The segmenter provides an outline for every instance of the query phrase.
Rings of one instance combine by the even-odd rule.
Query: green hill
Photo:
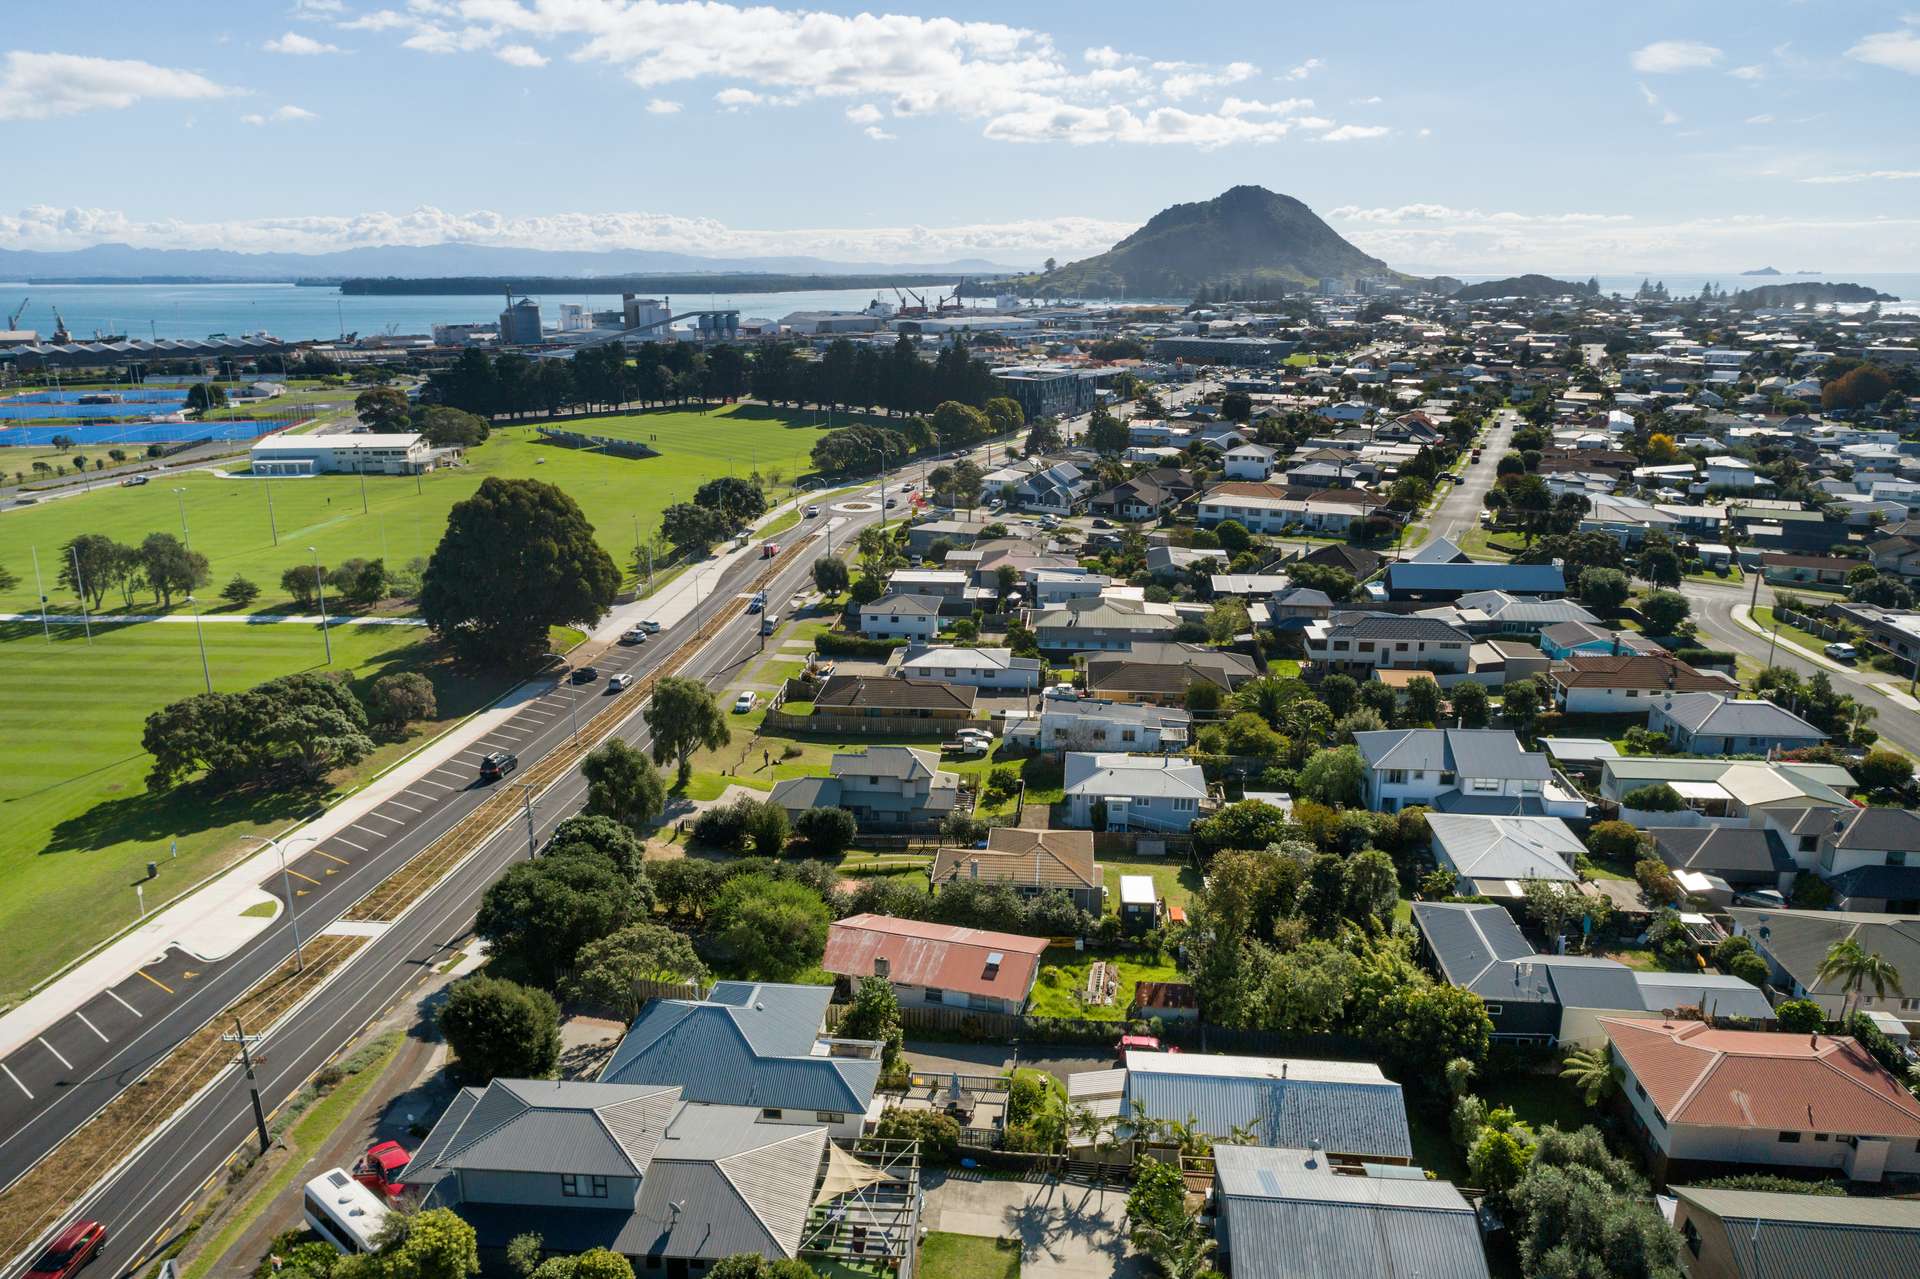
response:
[[[1542,275],[1529,273],[1519,276],[1477,283],[1460,289],[1451,296],[1457,301],[1476,301],[1510,298],[1550,298],[1570,295],[1598,296],[1598,281],[1578,282],[1565,281]]]
[[[1345,281],[1364,275],[1409,279],[1346,241],[1300,201],[1256,186],[1238,186],[1209,201],[1171,206],[1103,254],[1010,282],[1015,291],[1046,296],[1190,299],[1201,286],[1270,282],[1297,291],[1329,278]]]

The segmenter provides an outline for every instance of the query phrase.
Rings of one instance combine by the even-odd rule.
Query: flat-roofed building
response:
[[[389,474],[415,474],[428,470],[450,451],[433,449],[419,433],[349,433],[292,435],[281,433],[258,440],[250,450],[250,469],[255,476],[288,477],[333,473]]]

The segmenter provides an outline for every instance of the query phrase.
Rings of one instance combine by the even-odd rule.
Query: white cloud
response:
[[[1233,62],[1217,72],[1204,71],[1182,72],[1168,76],[1161,84],[1161,91],[1168,98],[1178,100],[1207,89],[1233,84],[1249,79],[1258,74],[1258,68],[1247,62]]]
[[[1320,141],[1333,143],[1380,138],[1389,134],[1392,130],[1386,126],[1371,126],[1345,125],[1333,129],[1320,135]]]
[[[530,46],[523,44],[509,44],[495,51],[495,55],[499,60],[513,66],[529,69],[543,67],[548,64],[549,59]]]
[[[1367,97],[1357,98],[1352,100],[1355,105],[1377,105],[1383,102],[1383,98],[1379,95],[1372,95]]]
[[[866,125],[876,124],[883,119],[883,114],[879,108],[871,104],[863,104],[846,109],[846,118],[855,123]]]
[[[1768,72],[1764,66],[1757,64],[1750,64],[1733,68],[1727,73],[1730,77],[1750,82],[1757,82],[1766,78]]]
[[[296,32],[288,32],[280,37],[267,41],[263,46],[265,51],[287,55],[306,56],[341,53],[346,51],[335,45],[311,38]]]
[[[768,100],[762,95],[753,91],[737,87],[733,87],[717,92],[714,96],[715,102],[724,108],[737,109],[764,103]]]
[[[1324,62],[1316,57],[1309,57],[1303,62],[1288,70],[1285,74],[1285,79],[1295,81],[1304,79],[1325,66]]]
[[[1083,53],[1083,60],[1093,66],[1107,68],[1116,67],[1127,61],[1134,60],[1132,55],[1123,54],[1109,46],[1087,48]]]
[[[1806,177],[1796,180],[1804,184],[1827,185],[1852,184],[1867,182],[1920,180],[1920,170],[1875,170]]]
[[[286,123],[307,121],[319,118],[316,113],[294,105],[289,104],[280,107],[270,113],[249,113],[240,117],[242,123],[257,127],[273,123]]]
[[[1903,29],[1867,35],[1846,52],[1848,58],[1874,65],[1911,74],[1920,75],[1920,36],[1909,26]]]
[[[681,102],[660,98],[652,98],[647,104],[645,109],[649,114],[662,115],[670,115],[680,113],[683,108]]]
[[[403,47],[434,54],[449,54],[474,51],[486,48],[497,41],[500,34],[497,29],[477,26],[451,29],[429,22],[416,24],[412,35],[402,42]]]
[[[1775,115],[1762,113],[1746,117],[1744,123],[1751,125],[1767,125],[1775,122]]]
[[[1719,48],[1698,41],[1684,40],[1667,40],[1653,43],[1636,50],[1629,58],[1632,69],[1645,74],[1673,73],[1711,67],[1724,56]]]
[[[1648,107],[1659,113],[1661,125],[1672,126],[1681,122],[1681,116],[1666,106],[1660,97],[1644,84],[1639,84],[1637,87]]]
[[[414,20],[389,9],[371,11],[356,18],[341,22],[337,25],[346,30],[385,31],[409,28],[416,24]]]
[[[876,141],[888,141],[895,140],[897,135],[887,131],[877,126],[870,126],[862,131],[870,139]]]
[[[211,99],[238,93],[194,72],[158,66],[144,61],[107,59],[58,53],[15,51],[6,52],[0,68],[0,121],[38,120],[102,109],[123,110],[143,101]]]
[[[290,11],[293,17],[302,20],[326,20],[334,18],[345,12],[344,0],[295,0]]]
[[[1269,102],[1228,97],[1218,107],[1220,114],[1228,116],[1266,115],[1290,115],[1313,107],[1314,101],[1310,98],[1291,98]]]

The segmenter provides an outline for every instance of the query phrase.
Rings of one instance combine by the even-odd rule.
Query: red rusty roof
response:
[[[919,986],[1006,999],[1017,1005],[1023,1003],[1037,974],[1039,958],[1049,944],[1046,939],[862,913],[832,924],[822,963],[826,971],[849,977],[875,976],[875,959],[886,960],[886,978],[897,985]],[[989,966],[990,955],[1001,955],[998,966]]]

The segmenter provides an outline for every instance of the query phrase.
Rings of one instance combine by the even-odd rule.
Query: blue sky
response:
[[[800,7],[641,0],[289,0],[152,3],[10,6],[0,65],[0,121],[11,141],[0,247],[67,248],[111,239],[158,246],[304,250],[455,239],[561,248],[657,248],[725,255],[791,253],[894,262],[967,255],[1020,264],[1095,252],[1160,208],[1251,182],[1300,197],[1356,242],[1405,269],[1455,272],[1788,269],[1914,270],[1920,261],[1920,15],[1899,4],[1763,1],[1614,4],[1247,3]]]

